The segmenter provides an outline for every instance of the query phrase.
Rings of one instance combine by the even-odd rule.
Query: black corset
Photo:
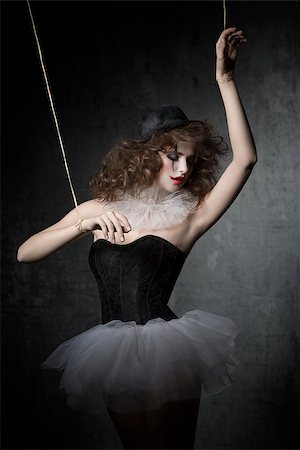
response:
[[[92,244],[89,256],[89,263],[98,285],[102,310],[102,324],[117,319],[124,321],[134,321],[138,324],[145,324],[148,320],[159,317],[168,321],[174,318],[178,318],[167,305],[168,301],[186,258],[184,252],[165,239],[154,235],[146,235],[128,244],[114,244],[104,239],[99,239]]]

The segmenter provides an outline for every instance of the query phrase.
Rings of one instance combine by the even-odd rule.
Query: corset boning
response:
[[[185,261],[185,254],[178,248],[163,238],[152,235],[146,235],[128,244],[113,244],[104,239],[99,239],[92,244],[89,256],[89,263],[98,285],[102,312],[102,324],[117,319],[124,321],[134,321],[138,324],[145,324],[148,320],[159,317],[168,321],[177,317],[167,304],[177,279]]]

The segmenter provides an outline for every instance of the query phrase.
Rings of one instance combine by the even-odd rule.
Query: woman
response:
[[[193,448],[194,444],[201,391],[206,395],[220,391],[232,382],[230,375],[238,363],[233,354],[233,340],[239,330],[230,319],[196,310],[189,311],[179,318],[168,308],[167,303],[185,260],[194,244],[225,212],[243,187],[257,161],[255,145],[233,77],[239,45],[246,41],[244,33],[236,28],[228,28],[221,33],[216,45],[216,77],[225,109],[233,155],[231,162],[215,184],[215,177],[219,156],[226,153],[227,148],[223,140],[214,135],[212,127],[208,123],[188,120],[181,109],[173,105],[164,105],[146,110],[139,123],[137,139],[120,142],[105,158],[101,169],[92,180],[91,185],[94,198],[81,204],[55,224],[32,236],[19,248],[17,259],[21,262],[33,262],[44,258],[70,241],[92,234],[94,239],[89,256],[90,265],[98,284],[102,308],[102,323],[61,344],[41,366],[64,370],[60,384],[68,395],[68,405],[79,410],[97,414],[100,403],[104,401],[125,448]]]

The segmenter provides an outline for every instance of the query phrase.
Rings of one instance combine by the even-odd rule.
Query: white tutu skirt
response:
[[[220,392],[233,382],[231,375],[238,363],[234,353],[234,339],[240,331],[231,319],[195,309],[184,313],[180,318],[167,321],[161,318],[150,319],[145,325],[139,325],[134,321],[124,322],[117,320],[95,326],[61,344],[42,364],[41,368],[63,370],[59,387],[64,389],[67,395],[67,403],[71,408],[97,415],[101,401],[110,409],[121,412],[158,408],[167,402],[202,397]]]

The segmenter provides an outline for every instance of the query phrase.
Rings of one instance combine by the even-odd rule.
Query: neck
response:
[[[156,182],[155,181],[149,189],[153,192],[154,196],[160,199],[172,193],[168,191],[163,188]]]
[[[174,193],[175,192],[170,192],[161,187],[160,185],[155,182],[151,185],[151,186],[142,190],[138,196],[132,189],[131,191],[127,191],[127,195],[128,194],[141,200],[147,203],[148,203],[149,199],[151,203],[159,203],[164,199],[171,198],[178,195],[180,192],[183,193],[183,190],[178,191]]]

